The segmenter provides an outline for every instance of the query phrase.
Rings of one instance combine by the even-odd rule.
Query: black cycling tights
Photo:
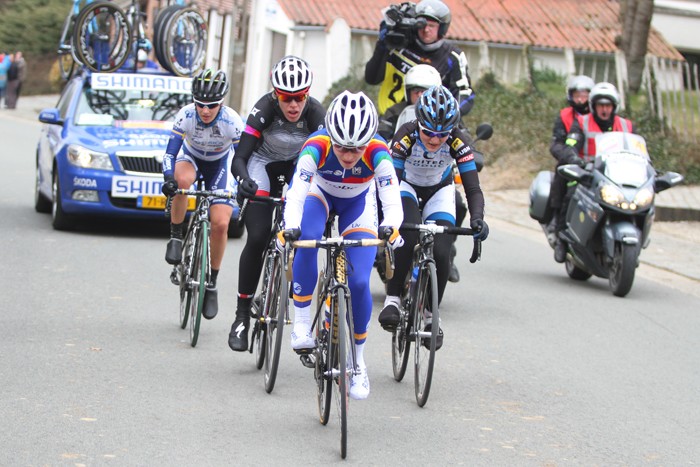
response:
[[[387,295],[400,296],[411,264],[414,247],[418,242],[419,232],[402,230],[401,234],[404,240],[404,245],[395,251],[395,273],[388,285]],[[451,246],[455,239],[455,235],[436,234],[434,245],[434,256],[436,264],[438,287],[438,303],[441,302],[448,279],[450,270],[450,254]],[[421,224],[421,213],[417,204],[412,198],[402,197],[402,203],[404,214],[404,222],[417,224]],[[444,225],[453,225],[445,220],[437,220],[435,224]]]

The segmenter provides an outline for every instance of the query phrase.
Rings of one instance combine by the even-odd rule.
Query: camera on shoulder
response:
[[[386,23],[389,29],[386,35],[385,41],[388,47],[393,48],[404,48],[416,40],[417,31],[425,27],[427,23],[426,18],[416,18],[416,4],[412,2],[404,2],[398,5],[394,4],[390,5],[384,13]]]

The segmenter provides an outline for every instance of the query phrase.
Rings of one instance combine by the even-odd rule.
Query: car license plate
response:
[[[137,207],[144,209],[164,210],[166,206],[166,196],[157,196],[145,195],[138,197],[137,203]],[[187,209],[191,211],[195,209],[196,201],[196,197],[188,197],[188,204]]]

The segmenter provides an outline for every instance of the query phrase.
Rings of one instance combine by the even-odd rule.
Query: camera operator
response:
[[[378,108],[380,115],[393,105],[404,100],[404,76],[409,69],[420,63],[426,63],[437,69],[441,76],[443,85],[447,87],[459,102],[461,115],[466,116],[474,105],[474,94],[471,87],[465,53],[444,38],[452,20],[449,8],[439,0],[422,0],[417,4],[406,2],[399,5],[392,5],[385,10],[373,56],[367,63],[365,69],[365,81],[369,84],[381,84],[378,99]]]

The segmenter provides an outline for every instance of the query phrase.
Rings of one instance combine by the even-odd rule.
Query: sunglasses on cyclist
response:
[[[214,102],[203,102],[195,100],[194,101],[195,105],[199,108],[203,108],[212,109],[216,108],[222,104],[223,100],[218,101]]]
[[[279,91],[275,91],[278,98],[281,102],[288,103],[294,101],[301,103],[305,101],[308,97],[308,92],[304,92],[292,94],[286,93]]]
[[[336,152],[341,152],[345,153],[348,152],[359,153],[364,152],[367,146],[366,145],[358,147],[349,147],[336,144],[333,144],[333,147]]]
[[[438,138],[444,138],[448,136],[451,132],[451,130],[447,131],[435,132],[428,130],[421,126],[420,125],[420,129],[423,134],[429,138],[437,137]]]

